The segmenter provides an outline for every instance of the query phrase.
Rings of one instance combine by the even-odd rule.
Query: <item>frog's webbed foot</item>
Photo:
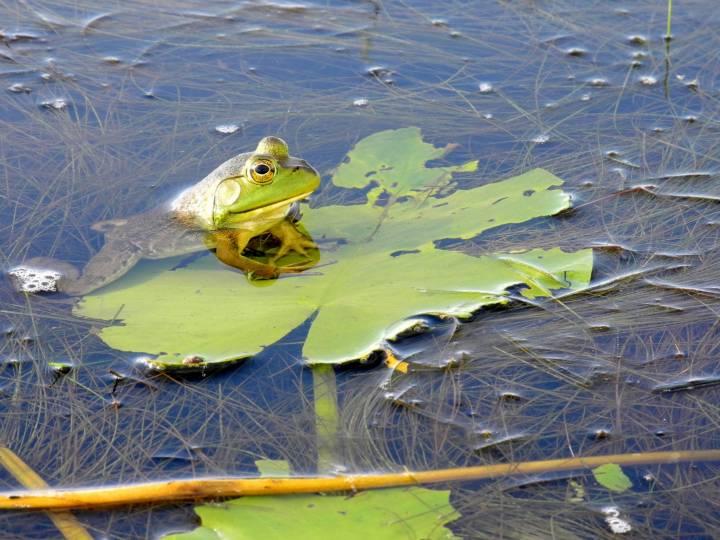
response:
[[[281,244],[277,253],[266,263],[242,254],[250,239],[250,234],[244,231],[230,230],[218,231],[214,236],[217,257],[226,264],[244,271],[253,279],[273,279],[284,273],[298,273],[314,266],[318,262],[307,253],[306,249],[317,247],[314,242],[303,235],[290,222],[285,222],[288,226],[272,230],[273,237],[278,231]],[[275,262],[292,250],[298,252],[309,260],[280,265]]]
[[[293,251],[309,259],[311,258],[307,251],[309,249],[314,249],[318,247],[315,242],[300,232],[294,224],[287,220],[283,220],[268,231],[281,242],[280,246],[276,254],[272,257],[271,262],[274,263],[290,252]],[[293,264],[282,268],[299,268],[301,264]],[[305,262],[302,266],[307,267],[311,266],[315,263],[309,265]]]

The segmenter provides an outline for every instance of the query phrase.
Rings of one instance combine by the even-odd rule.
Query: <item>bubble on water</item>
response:
[[[33,293],[44,292],[57,292],[58,283],[62,276],[60,272],[50,270],[19,266],[8,271],[8,274],[14,282],[16,289],[21,292],[29,292]]]
[[[53,98],[55,99],[48,100],[41,102],[41,107],[47,109],[56,111],[60,111],[66,109],[69,105],[69,101],[64,98]]]
[[[613,534],[626,534],[632,530],[630,523],[626,520],[620,517],[620,513],[617,507],[612,506],[603,508],[602,511],[605,517],[605,521]]]
[[[484,94],[491,93],[494,91],[494,87],[491,83],[483,82],[479,84],[478,88],[480,92]]]
[[[236,124],[223,124],[215,127],[215,131],[221,134],[232,134],[236,132],[240,129],[240,126]]]
[[[494,116],[492,113],[485,113],[481,116],[485,119],[489,120],[495,117]]]
[[[536,136],[529,140],[532,142],[536,144],[542,144],[547,143],[550,139],[549,135],[544,133]]]
[[[26,85],[22,83],[14,83],[7,88],[8,91],[15,93],[29,93],[33,90],[32,89]]]
[[[365,98],[354,99],[353,104],[356,108],[357,107],[363,108],[368,106],[369,104],[369,100]]]
[[[591,100],[591,95],[589,94],[583,94],[580,98],[580,100],[586,102]]]

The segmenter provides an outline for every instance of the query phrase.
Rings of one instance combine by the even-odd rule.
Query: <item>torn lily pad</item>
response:
[[[197,356],[209,364],[252,356],[307,321],[310,327],[302,351],[307,363],[340,363],[368,356],[403,328],[403,322],[420,314],[465,317],[485,306],[508,303],[508,288],[524,286],[523,294],[530,298],[552,295],[553,291],[582,289],[589,283],[593,262],[592,250],[565,252],[559,249],[540,250],[521,245],[512,253],[489,253],[477,256],[437,248],[435,242],[447,238],[469,239],[491,228],[555,214],[571,206],[569,196],[561,188],[562,180],[543,169],[535,169],[516,177],[446,194],[453,172],[475,170],[476,161],[454,166],[427,166],[427,162],[441,157],[448,150],[424,143],[417,127],[381,132],[359,142],[333,176],[334,183],[346,187],[365,187],[374,182],[366,204],[305,209],[303,224],[320,246],[320,264],[303,274],[284,276],[272,282],[252,282],[207,256],[176,269],[177,260],[145,261],[127,277],[85,298],[75,309],[80,316],[119,321],[100,331],[100,337],[113,348],[157,355],[152,361],[156,369],[181,368],[186,357]]]

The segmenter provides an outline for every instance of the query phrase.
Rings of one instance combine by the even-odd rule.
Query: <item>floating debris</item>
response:
[[[694,115],[685,115],[687,116],[683,117],[683,120],[688,123],[695,123],[698,119],[698,117]]]
[[[628,37],[628,42],[633,45],[647,45],[648,41],[648,40],[645,36],[641,35],[632,35]]]
[[[494,87],[491,83],[483,82],[481,83],[480,83],[478,88],[480,93],[486,94],[491,93],[494,91]]]
[[[686,78],[685,75],[677,74],[676,79],[684,84],[688,89],[693,90],[697,90],[699,86],[699,82],[697,78],[691,79],[693,80],[687,80],[686,82]]]
[[[439,27],[447,27],[449,22],[445,19],[440,18],[436,18],[431,20],[431,24],[434,26]]]
[[[565,54],[572,57],[582,57],[586,55],[588,51],[586,49],[575,47],[570,48],[565,50]]]
[[[485,119],[489,120],[494,118],[494,115],[491,113],[485,113],[481,116]]]
[[[214,127],[215,131],[221,134],[232,134],[236,132],[240,129],[240,126],[236,124],[224,124]]]
[[[6,89],[9,91],[15,93],[29,93],[33,90],[32,89],[26,85],[22,83],[15,83],[13,84]]]
[[[536,144],[542,144],[547,143],[550,139],[549,135],[547,134],[540,134],[529,140],[532,142]]]
[[[656,85],[658,81],[656,77],[649,75],[645,75],[647,76],[641,76],[639,79],[640,84],[646,86],[652,86]]]
[[[41,107],[47,109],[56,111],[60,111],[66,109],[69,105],[69,100],[62,98],[53,98],[55,99],[48,100],[41,102]]]
[[[354,106],[362,108],[367,107],[369,104],[369,100],[365,98],[354,99],[353,104]]]
[[[614,150],[609,151],[605,152],[605,156],[607,159],[628,167],[634,168],[638,168],[641,166],[629,160],[622,158],[622,154],[618,151]]]
[[[72,362],[68,360],[60,360],[56,361],[52,361],[48,362],[48,367],[58,375],[64,375],[70,372],[74,366]]]
[[[19,32],[7,34],[2,30],[0,30],[0,41],[7,43],[19,42],[26,41],[30,41],[41,40],[39,35],[27,32]]]
[[[700,377],[693,377],[675,381],[659,384],[652,388],[652,392],[663,394],[681,392],[716,386],[720,383],[720,377],[710,375],[712,376]]]
[[[121,63],[121,59],[119,57],[113,56],[106,56],[102,58],[102,61],[108,64],[117,64]]]
[[[591,95],[586,93],[587,94],[583,94],[580,98],[581,101],[586,102],[591,100]]]
[[[608,79],[602,78],[592,78],[587,81],[590,86],[597,87],[606,87],[610,85],[610,83]]]
[[[201,356],[196,355],[192,355],[184,358],[182,362],[183,366],[195,366],[205,364],[207,360]]]
[[[375,65],[377,66],[372,66],[366,69],[365,74],[372,77],[379,78],[386,77],[392,75],[392,71],[390,69],[383,66]]]

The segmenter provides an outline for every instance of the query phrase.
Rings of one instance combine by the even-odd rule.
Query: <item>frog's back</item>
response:
[[[95,230],[100,230],[105,233],[106,243],[114,244],[116,249],[125,243],[128,249],[133,249],[140,252],[141,258],[158,259],[195,252],[204,248],[204,242],[205,232],[178,218],[175,212],[164,205],[144,213],[133,216],[123,220],[103,222],[94,226]]]

